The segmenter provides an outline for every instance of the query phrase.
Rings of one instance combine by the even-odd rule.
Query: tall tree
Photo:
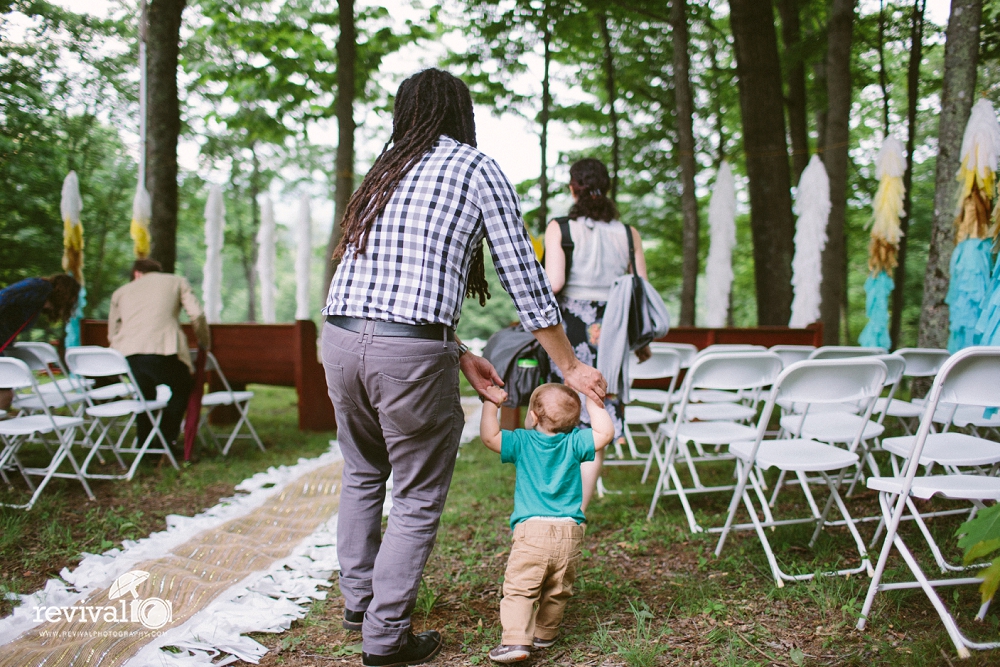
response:
[[[945,301],[949,283],[949,266],[954,243],[953,221],[955,216],[955,176],[960,165],[960,150],[964,131],[970,115],[977,75],[982,0],[952,0],[945,47],[943,85],[939,118],[938,153],[935,170],[934,216],[925,275],[922,307],[918,332],[918,344],[923,347],[945,348],[949,332],[949,310]]]
[[[673,54],[673,68],[678,137],[677,150],[681,167],[683,228],[682,239],[682,280],[680,326],[695,326],[696,289],[698,270],[699,219],[695,183],[696,167],[693,123],[694,109],[689,75],[690,65],[687,7],[687,0],[672,0],[670,22],[672,30]]]
[[[744,149],[749,183],[758,320],[758,325],[784,325],[789,321],[792,299],[791,274],[794,228],[791,206],[789,165],[785,129],[781,70],[773,17],[774,11],[771,0],[730,0],[730,20],[734,41],[743,126]]]
[[[778,0],[778,8],[781,19],[782,32],[786,69],[785,77],[788,83],[786,102],[792,151],[792,162],[793,166],[792,179],[793,183],[797,183],[809,160],[805,63],[801,33],[800,9],[802,0]]]
[[[337,43],[337,78],[336,111],[338,126],[338,142],[335,162],[334,219],[326,254],[324,279],[322,285],[321,303],[325,303],[327,294],[336,266],[333,256],[342,235],[342,218],[354,188],[355,131],[354,108],[356,93],[356,64],[357,46],[354,0],[339,0],[338,5],[340,34]]]
[[[552,34],[552,26],[550,20],[548,2],[545,2],[541,19],[542,25],[543,55],[542,98],[538,121],[540,128],[540,173],[539,178],[540,194],[539,221],[543,229],[549,218],[548,213],[549,183],[548,176],[548,131],[552,101],[550,89],[550,73],[552,58],[551,46]]]
[[[917,107],[919,99],[920,69],[922,57],[923,29],[926,0],[915,0],[911,15],[910,50],[907,75],[907,164],[903,179],[904,187],[904,214],[900,223],[901,234],[897,258],[897,266],[894,273],[895,288],[893,292],[890,331],[890,338],[894,347],[899,347],[903,310],[905,305],[906,265],[908,234],[912,214],[913,156],[916,143],[917,115]]]
[[[181,18],[187,0],[152,0],[148,6],[147,55],[148,86],[147,123],[147,189],[150,193],[152,202],[151,237],[151,258],[160,262],[166,272],[173,272],[176,258],[176,238],[178,205],[177,160],[177,144],[181,127],[177,80]]]
[[[827,95],[828,104],[823,159],[830,182],[831,207],[827,229],[827,242],[822,255],[821,317],[824,327],[824,344],[837,344],[840,339],[840,322],[845,299],[846,259],[845,228],[847,201],[847,177],[850,128],[849,124],[852,94],[851,81],[851,48],[856,0],[833,0],[829,19],[826,63]]]
[[[609,106],[608,121],[610,129],[612,143],[611,148],[611,198],[614,202],[617,198],[619,182],[620,158],[620,145],[619,124],[616,106],[617,102],[617,88],[615,78],[615,69],[611,31],[609,27],[609,19],[606,12],[600,12],[600,24],[603,47],[603,63],[605,88]]]

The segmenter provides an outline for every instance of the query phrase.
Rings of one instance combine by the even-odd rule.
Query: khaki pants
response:
[[[567,601],[571,596],[581,552],[581,546],[586,526],[567,521],[534,519],[519,523],[514,529],[512,547],[506,570],[500,612],[503,630],[502,643],[506,645],[532,645],[534,637],[547,640],[556,638]]]

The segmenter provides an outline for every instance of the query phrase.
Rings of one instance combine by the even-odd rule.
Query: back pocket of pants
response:
[[[379,383],[381,395],[379,413],[389,424],[383,423],[383,427],[389,426],[402,435],[412,436],[431,430],[439,424],[443,403],[448,400],[448,386],[446,369],[441,369],[424,377],[414,380],[394,378],[383,373],[379,373]]]

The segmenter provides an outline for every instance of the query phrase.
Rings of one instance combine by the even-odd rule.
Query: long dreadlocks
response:
[[[341,257],[348,245],[354,245],[358,254],[364,254],[372,224],[384,209],[400,182],[442,134],[473,147],[477,147],[473,106],[469,90],[461,80],[446,72],[432,68],[420,72],[403,81],[396,94],[393,116],[393,131],[390,139],[346,207],[342,222],[343,235],[334,257]],[[483,247],[480,243],[473,254],[466,296],[476,296],[482,306],[491,295],[485,276]]]

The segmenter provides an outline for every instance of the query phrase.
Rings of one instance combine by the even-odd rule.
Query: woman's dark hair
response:
[[[610,178],[606,167],[601,161],[591,158],[576,161],[570,168],[570,186],[577,195],[577,200],[569,211],[568,218],[573,219],[584,217],[588,217],[594,220],[607,222],[617,219],[619,214],[615,205],[607,196],[607,192],[610,186]]]
[[[44,278],[53,288],[46,301],[50,317],[62,322],[68,321],[72,315],[76,305],[81,286],[70,274],[60,273]]]
[[[399,86],[394,103],[392,135],[358,189],[349,200],[341,223],[343,235],[333,257],[341,257],[348,245],[354,245],[358,254],[364,254],[370,230],[375,220],[382,212],[399,184],[414,165],[427,153],[442,134],[473,147],[477,147],[473,105],[468,87],[459,79],[439,69],[429,68],[409,77]],[[477,296],[482,306],[490,295],[484,272],[483,248],[481,243],[474,251],[466,296]]]

